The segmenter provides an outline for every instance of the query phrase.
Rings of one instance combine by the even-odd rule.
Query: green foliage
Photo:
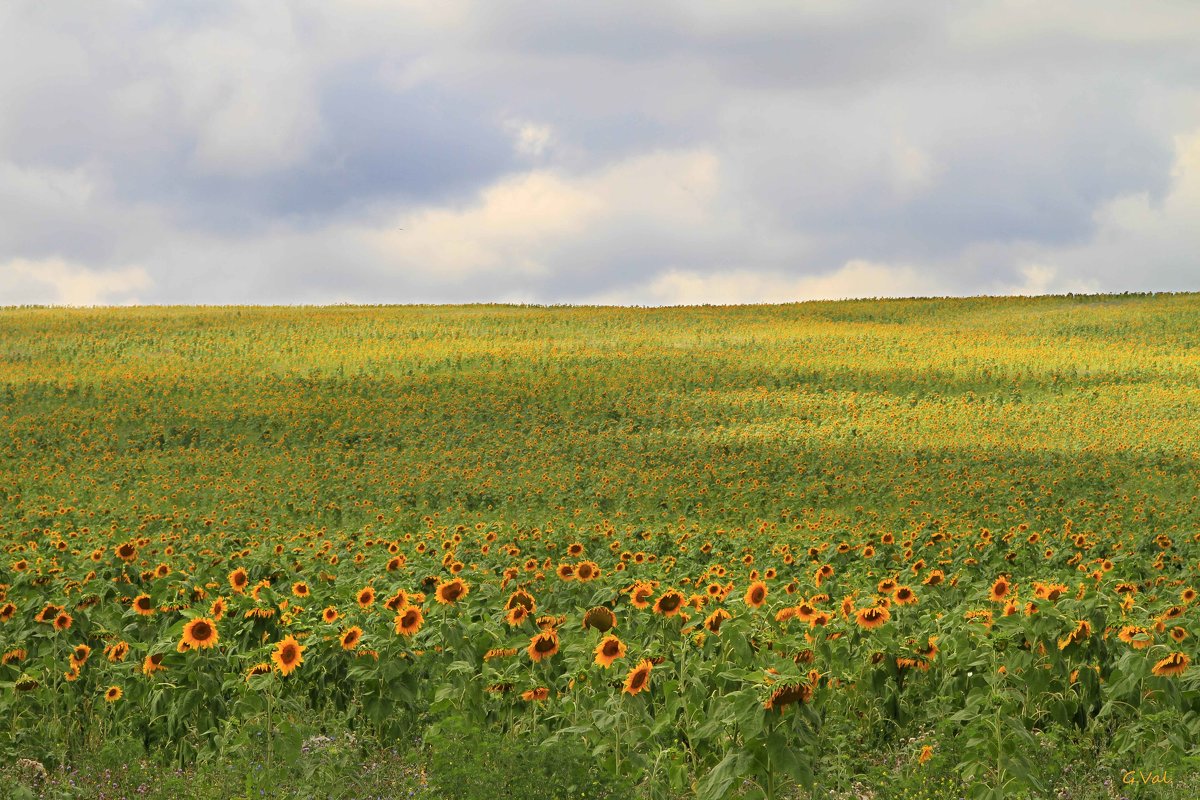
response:
[[[427,741],[432,784],[439,797],[449,800],[491,800],[498,797],[519,797],[525,800],[601,800],[631,797],[632,787],[627,780],[606,774],[594,764],[581,740],[562,739],[542,744],[493,731],[461,718],[451,718],[443,721],[431,731]]]

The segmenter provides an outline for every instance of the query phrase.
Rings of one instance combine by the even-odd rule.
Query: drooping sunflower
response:
[[[155,604],[148,594],[139,594],[132,602],[133,609],[140,615],[145,616],[149,616],[154,614],[156,610]]]
[[[419,606],[409,606],[401,613],[396,616],[394,623],[396,633],[405,636],[411,636],[418,632],[423,623],[423,614]]]
[[[559,649],[559,638],[557,632],[553,630],[544,630],[533,636],[527,650],[530,657],[535,663],[555,655]]]
[[[270,664],[265,662],[264,662],[253,665],[247,672],[247,681],[251,678],[261,676],[270,673],[272,668]]]
[[[666,617],[672,617],[679,613],[680,608],[685,603],[687,598],[680,592],[674,588],[670,588],[659,597],[654,605],[654,613],[660,614]]]
[[[812,698],[813,690],[808,683],[795,683],[776,687],[770,696],[763,704],[765,710],[782,712],[787,706],[797,703],[806,703]]]
[[[107,646],[104,651],[104,655],[110,662],[115,663],[124,661],[128,654],[130,648],[127,642],[123,641],[118,641]]]
[[[1190,664],[1190,660],[1188,656],[1181,652],[1172,652],[1168,656],[1156,663],[1152,669],[1152,674],[1156,676],[1165,677],[1171,677],[1181,675],[1186,671]]]
[[[643,691],[647,688],[653,666],[650,660],[644,659],[632,669],[628,673],[623,686],[622,692],[631,695],[635,695]]]
[[[746,604],[754,608],[760,608],[764,604],[768,594],[768,588],[764,581],[755,581],[748,588],[744,598]]]
[[[611,667],[614,661],[624,657],[626,653],[626,645],[616,636],[610,633],[602,639],[595,649],[595,664],[605,668]]]
[[[714,634],[718,633],[723,622],[732,618],[731,613],[722,608],[718,608],[711,613],[705,620],[703,624],[706,629]]]
[[[352,626],[344,631],[341,635],[340,642],[342,649],[349,651],[354,650],[361,639],[363,631],[359,626]]]
[[[114,703],[123,697],[123,691],[119,686],[113,685],[105,691],[105,700],[109,703]]]
[[[505,604],[505,610],[511,610],[519,606],[523,607],[528,613],[536,613],[536,605],[535,598],[527,591],[523,589],[518,589],[510,595]]]
[[[1092,629],[1090,622],[1086,620],[1077,620],[1076,626],[1070,634],[1058,640],[1058,648],[1064,651],[1069,645],[1081,643],[1091,635]]]
[[[438,584],[435,594],[435,599],[439,604],[446,605],[451,605],[455,603],[460,599],[468,595],[470,588],[468,583],[460,578],[453,579]]]
[[[602,633],[606,633],[617,625],[616,617],[611,610],[604,606],[598,606],[588,610],[583,617],[583,627],[586,629],[596,629]]]
[[[887,608],[880,606],[871,606],[860,609],[855,612],[856,620],[857,624],[863,628],[868,630],[880,627],[886,623],[890,618],[890,613]]]
[[[146,655],[142,665],[142,674],[149,676],[158,671],[164,671],[168,668],[162,665],[163,654],[159,653]]]
[[[293,636],[290,635],[278,643],[272,655],[272,660],[281,674],[286,676],[292,673],[303,661],[302,655],[304,648]]]
[[[1144,649],[1153,644],[1153,636],[1148,629],[1142,626],[1132,625],[1127,625],[1122,627],[1118,634],[1118,638],[1135,649]]]

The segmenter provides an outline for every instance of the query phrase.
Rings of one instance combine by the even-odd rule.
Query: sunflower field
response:
[[[415,749],[449,731],[574,754],[598,781],[637,797],[774,798],[888,791],[943,775],[952,797],[1052,797],[1075,761],[1110,765],[1124,796],[1156,796],[1200,765],[1200,677],[1196,634],[1200,557],[1200,296],[1184,294],[871,301],[658,309],[496,306],[431,307],[0,309],[0,757],[63,765],[117,738],[180,768],[251,747],[271,770],[295,763],[314,732]]]

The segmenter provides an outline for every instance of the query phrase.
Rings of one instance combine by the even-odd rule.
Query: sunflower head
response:
[[[544,630],[533,636],[527,649],[529,656],[535,663],[551,657],[559,651],[559,638],[556,630]]]
[[[341,647],[346,651],[354,650],[358,645],[361,639],[363,631],[359,626],[352,626],[344,631],[341,635],[340,640]]]
[[[635,695],[647,689],[650,677],[653,667],[653,663],[647,659],[643,659],[628,673],[622,689],[623,694]]]
[[[280,673],[285,676],[289,675],[296,670],[303,660],[302,654],[305,647],[290,635],[278,643],[272,655],[272,660]]]
[[[452,605],[469,593],[469,586],[465,581],[460,578],[455,578],[438,584],[435,594],[435,599],[439,604],[448,605]]]
[[[119,686],[113,685],[105,691],[105,700],[110,703],[114,703],[123,697],[123,691]]]
[[[611,610],[604,606],[597,606],[587,611],[583,618],[583,627],[586,629],[596,629],[602,633],[606,633],[617,625],[616,617]]]
[[[420,629],[423,623],[423,614],[419,606],[409,606],[396,616],[394,623],[396,633],[405,636],[412,636]]]
[[[208,649],[213,647],[217,644],[219,637],[215,623],[209,618],[197,618],[191,620],[184,625],[182,642],[190,648],[199,649]]]
[[[614,661],[625,656],[626,652],[626,647],[617,636],[610,634],[604,637],[597,646],[595,650],[595,663],[600,666],[606,668],[610,667]]]

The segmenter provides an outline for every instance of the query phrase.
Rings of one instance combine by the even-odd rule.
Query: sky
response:
[[[857,297],[1200,290],[1200,2],[1135,3],[1104,0],[917,2],[838,0],[515,2],[508,0],[54,0],[5,0],[0,6],[0,304],[521,302],[651,305],[776,302]]]

